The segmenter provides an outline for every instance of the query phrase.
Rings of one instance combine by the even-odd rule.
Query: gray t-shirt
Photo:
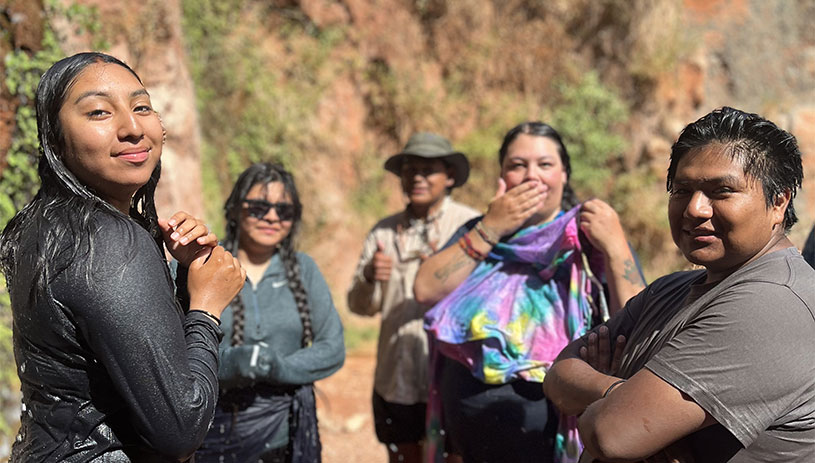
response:
[[[687,436],[680,444],[693,455],[695,463],[796,462],[815,462],[815,283],[815,272],[793,247],[763,256],[714,285],[703,285],[705,271],[678,272],[659,279],[634,298],[608,324],[612,338],[622,333],[629,338],[624,355],[622,377],[630,377],[643,366],[690,397],[720,423]]]

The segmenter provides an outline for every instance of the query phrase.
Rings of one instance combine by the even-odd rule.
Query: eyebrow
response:
[[[724,176],[712,177],[710,178],[692,179],[675,178],[673,183],[682,185],[699,183],[708,184],[719,184],[723,183],[728,184],[737,184],[741,182],[741,177],[732,175],[722,175]]]
[[[89,97],[96,96],[109,99],[112,97],[109,93],[97,90],[91,90],[81,94],[75,101],[74,104],[78,104],[82,99]],[[146,89],[142,88],[131,92],[130,98],[134,98],[138,96],[145,95],[149,97],[149,94]]]
[[[558,154],[546,153],[542,153],[538,155],[532,160],[550,159],[553,159],[559,156]],[[527,159],[522,155],[514,155],[512,156],[508,156],[507,159],[510,160],[521,160],[526,161]]]

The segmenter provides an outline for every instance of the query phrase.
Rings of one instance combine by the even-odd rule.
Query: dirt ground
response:
[[[375,435],[371,407],[371,398],[375,360],[375,354],[372,348],[349,353],[342,368],[332,376],[316,383],[317,406],[320,434],[323,447],[323,463],[387,463],[387,452],[384,446],[378,442]]]

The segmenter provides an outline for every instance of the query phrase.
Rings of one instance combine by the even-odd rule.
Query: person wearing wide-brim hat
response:
[[[398,176],[408,203],[405,210],[380,220],[368,234],[351,288],[348,293],[348,305],[352,312],[362,315],[382,314],[373,397],[375,428],[378,439],[387,446],[390,462],[420,462],[425,428],[425,412],[428,390],[428,348],[422,322],[427,307],[415,302],[412,289],[415,276],[423,259],[445,244],[461,225],[480,214],[448,197],[451,190],[464,184],[469,176],[469,164],[464,154],[454,150],[449,141],[440,135],[423,132],[414,134],[400,152],[389,157],[384,164],[386,170]]]

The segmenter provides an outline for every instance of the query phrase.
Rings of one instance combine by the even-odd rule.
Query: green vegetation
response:
[[[45,28],[41,50],[31,54],[21,51],[15,51],[7,55],[4,63],[6,68],[5,83],[11,94],[19,100],[16,117],[16,131],[10,148],[6,156],[8,167],[3,170],[0,180],[0,227],[4,227],[17,211],[29,202],[38,189],[39,183],[36,168],[39,149],[34,101],[35,91],[41,75],[49,66],[63,56],[56,39],[51,29]]]
[[[291,10],[284,10],[290,14],[275,16],[281,11],[244,0],[183,0],[183,28],[194,81],[203,137],[203,183],[208,206],[207,215],[215,231],[223,229],[221,205],[238,174],[252,163],[262,161],[280,161],[298,177],[298,162],[310,152],[322,148],[314,141],[319,139],[313,131],[313,120],[320,97],[333,76],[333,68],[328,62],[332,50],[345,37],[341,28],[317,29],[306,19]],[[276,37],[286,42],[288,48],[282,51],[263,46],[263,35]]]
[[[4,228],[14,215],[33,198],[39,188],[37,169],[39,150],[35,109],[35,93],[41,75],[55,62],[65,56],[59,45],[59,39],[49,24],[56,17],[64,17],[74,26],[77,34],[89,33],[94,45],[100,48],[107,47],[106,41],[99,36],[100,26],[97,8],[81,5],[62,6],[57,0],[49,0],[45,6],[43,36],[40,49],[36,51],[14,50],[4,57],[5,72],[4,83],[18,104],[15,117],[16,126],[10,149],[6,154],[7,165],[0,176],[0,229]],[[15,399],[20,386],[12,351],[12,322],[9,295],[5,288],[5,279],[0,276],[0,351],[0,397]],[[5,414],[0,414],[0,436],[11,436],[15,432],[14,423],[6,421]],[[7,410],[11,404],[0,402],[0,409]]]
[[[369,348],[370,346],[376,342],[379,332],[377,327],[366,325],[360,325],[352,323],[344,323],[344,339],[346,351],[350,354],[356,350]]]
[[[619,168],[626,145],[624,139],[614,130],[627,120],[628,114],[627,109],[618,95],[601,83],[595,72],[589,72],[578,82],[574,84],[559,83],[560,102],[552,111],[551,123],[561,135],[570,154],[572,170],[572,181],[576,190],[588,195],[607,195],[612,179],[612,173]]]

